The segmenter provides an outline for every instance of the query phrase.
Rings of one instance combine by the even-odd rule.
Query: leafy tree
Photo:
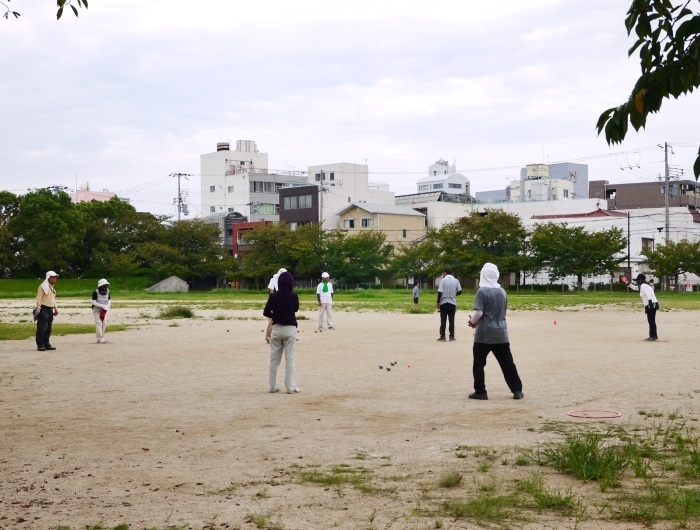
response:
[[[40,276],[47,270],[53,269],[76,277],[80,272],[75,266],[75,256],[80,251],[79,247],[85,230],[84,221],[76,205],[72,203],[69,195],[61,191],[55,193],[46,189],[40,189],[20,196],[19,211],[12,219],[9,226],[13,233],[18,235],[18,258],[17,269],[23,270],[25,275]]]
[[[584,277],[606,273],[613,274],[622,258],[620,254],[627,244],[621,229],[616,228],[595,232],[587,232],[582,226],[570,227],[565,223],[550,223],[538,224],[532,231],[530,239],[532,266],[539,270],[548,269],[551,279],[558,279],[570,275],[577,275],[577,286],[580,291]]]
[[[628,36],[634,31],[638,39],[628,52],[629,57],[639,48],[641,73],[627,101],[602,113],[597,124],[598,134],[604,131],[608,144],[620,143],[625,139],[630,122],[636,131],[645,126],[648,114],[659,112],[664,99],[671,97],[675,98],[692,91],[700,85],[700,14],[692,11],[689,7],[691,0],[684,0],[675,4],[670,0],[632,0],[625,22]],[[700,176],[700,149],[694,165],[695,180]]]
[[[439,267],[437,263],[438,251],[436,246],[435,235],[436,231],[433,229],[429,229],[425,238],[408,244],[402,245],[396,249],[391,263],[390,270],[399,277],[412,277],[416,278],[416,283],[421,284],[424,278],[430,276],[437,276]]]
[[[377,277],[381,277],[386,274],[388,265],[393,251],[393,246],[385,244],[386,235],[378,231],[368,230],[350,236],[342,232],[337,231],[331,234],[328,241],[327,253],[325,261],[330,274],[341,281],[356,285],[361,282],[371,282]]]
[[[123,280],[123,288],[126,289],[126,282],[128,278],[136,276],[137,272],[139,268],[139,264],[135,253],[120,253],[111,259],[111,274]]]
[[[61,18],[65,8],[70,7],[76,17],[79,16],[77,8],[72,4],[72,0],[57,0],[57,20]],[[19,12],[11,10],[8,4],[11,0],[0,1],[0,6],[3,6],[6,10],[2,16],[6,19],[11,15],[18,19],[21,16]],[[76,0],[77,7],[88,9],[88,0]]]
[[[164,241],[176,254],[176,258],[171,260],[171,264],[176,264],[182,267],[186,276],[191,279],[196,278],[204,278],[214,276],[220,277],[225,275],[231,267],[226,250],[220,242],[220,235],[218,226],[207,223],[200,219],[177,221],[167,228],[164,235]]]
[[[319,278],[323,270],[323,258],[326,254],[326,245],[328,234],[319,223],[311,223],[297,227],[294,231],[290,229],[280,243],[280,252],[283,260],[288,264],[284,267],[291,271],[294,276],[303,277]]]
[[[523,263],[523,249],[528,233],[517,215],[499,210],[488,210],[484,213],[475,212],[442,227],[436,237],[439,241],[441,265],[451,265],[456,275],[477,277],[485,262],[491,262],[497,265],[501,274],[521,270]]]
[[[291,232],[285,221],[274,224],[266,224],[255,227],[245,232],[242,238],[247,247],[240,254],[237,276],[243,278],[255,278],[257,285],[261,279],[270,277],[283,267],[288,268],[288,257],[286,253],[287,249],[283,241]]]
[[[6,191],[0,191],[0,277],[9,277],[15,266],[15,255],[17,251],[17,239],[14,235],[11,229],[10,224],[12,220],[19,212],[19,198],[10,192]]]
[[[700,242],[691,242],[686,239],[683,239],[676,243],[670,240],[663,244],[656,245],[656,248],[652,251],[645,250],[641,252],[645,257],[643,263],[649,266],[649,267],[657,277],[666,276],[674,277],[676,287],[680,292],[680,284],[678,280],[681,274],[687,273],[700,274]]]

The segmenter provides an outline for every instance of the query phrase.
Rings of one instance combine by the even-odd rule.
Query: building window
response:
[[[419,185],[418,189],[420,190],[418,191],[425,191],[430,189],[430,185]]]
[[[348,203],[349,203],[353,202],[351,201],[351,197],[348,197]]]
[[[280,207],[278,203],[277,202],[274,206],[274,212],[276,216],[277,214],[278,216]]]
[[[228,207],[228,212],[233,212],[235,211],[235,207]]]
[[[530,198],[531,198],[532,194],[531,190],[528,190],[527,193],[527,197]]]
[[[211,206],[210,208],[210,212],[214,213],[215,211],[215,206]]]
[[[462,184],[456,183],[448,183],[448,187],[450,188],[457,189],[462,189]]]
[[[355,223],[354,219],[345,219],[344,222],[344,228],[347,229],[354,229],[355,227]]]
[[[364,218],[361,220],[362,226],[362,228],[371,228],[373,225],[373,219],[371,218]]]
[[[563,196],[564,198],[568,198],[569,196],[569,190],[565,190],[567,189],[563,190]]]
[[[209,187],[211,193],[212,191],[212,193],[215,192],[215,186],[213,185]]]
[[[234,191],[234,186],[228,186],[228,193],[233,193]]]
[[[654,248],[654,239],[652,238],[642,238],[642,251],[644,251],[653,252]]]
[[[290,210],[297,209],[298,207],[298,197],[296,196],[286,196],[288,197],[284,197],[283,204],[284,209],[286,210]]]
[[[330,180],[333,181],[334,179],[334,172],[330,172]]]
[[[311,208],[312,206],[312,195],[300,195],[302,196],[298,196],[298,206],[300,209],[307,208]]]
[[[263,215],[271,215],[275,214],[276,207],[275,209],[276,205],[271,203],[262,203],[258,206],[258,210],[257,213]]]
[[[437,174],[437,171],[434,171],[434,176],[438,175]]]
[[[406,238],[407,236],[407,230],[405,229],[403,229],[403,238]]]
[[[232,237],[233,233],[233,229],[227,229],[226,232],[226,236],[228,237]]]
[[[434,189],[442,189],[443,187],[443,183],[439,183],[437,184],[433,184],[432,187]]]
[[[315,180],[316,182],[320,182],[321,178],[321,174],[320,173],[316,173],[318,174],[315,174]]]

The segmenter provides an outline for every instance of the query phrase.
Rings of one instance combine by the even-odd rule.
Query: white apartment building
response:
[[[447,161],[441,159],[429,167],[428,176],[420,179],[417,184],[417,189],[418,193],[432,191],[440,191],[453,194],[470,194],[470,182],[464,175],[457,173],[454,165],[450,165]]]
[[[518,180],[511,181],[510,186],[510,202],[517,202],[542,201],[559,200],[570,200],[574,199],[574,184],[575,175],[567,178],[556,178],[550,174],[550,166],[545,164],[531,164],[525,167],[525,177]]]
[[[320,218],[324,229],[330,230],[339,229],[339,218],[336,214],[340,209],[353,202],[363,202],[375,204],[394,205],[395,201],[394,192],[390,191],[387,184],[370,183],[368,175],[368,165],[349,163],[333,163],[308,167],[308,183],[317,185],[319,189],[319,204]]]
[[[214,214],[237,212],[248,218],[249,221],[278,221],[279,199],[278,189],[290,183],[304,183],[306,179],[301,172],[270,172],[268,168],[268,154],[259,152],[255,142],[251,140],[237,140],[235,151],[231,151],[228,141],[217,143],[217,151],[201,155],[201,213],[204,217]]]

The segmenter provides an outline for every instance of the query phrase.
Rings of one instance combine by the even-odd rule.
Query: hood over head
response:
[[[482,268],[480,278],[479,288],[499,288],[498,280],[500,275],[498,269],[496,265],[492,263],[486,263]]]
[[[636,280],[635,278],[636,283],[641,284],[646,282],[646,276],[643,274],[641,273],[637,275]]]
[[[293,291],[294,285],[294,279],[292,275],[288,272],[284,271],[279,275],[278,280],[278,290],[281,291],[289,291],[289,292]]]

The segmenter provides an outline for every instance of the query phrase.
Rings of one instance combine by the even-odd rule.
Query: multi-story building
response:
[[[509,187],[510,193],[510,201],[515,202],[541,201],[556,200],[568,200],[573,199],[575,194],[574,189],[575,184],[573,180],[578,178],[572,174],[559,178],[553,177],[550,171],[551,166],[543,164],[531,164],[521,170],[521,176],[520,180],[515,180],[511,182]]]
[[[308,167],[308,183],[316,185],[318,189],[318,199],[319,218],[325,229],[336,229],[340,228],[336,212],[343,207],[353,202],[366,202],[376,204],[394,205],[394,192],[389,191],[388,184],[370,183],[368,165],[349,163],[334,163]]]
[[[247,218],[250,222],[279,220],[279,189],[289,183],[305,183],[306,179],[302,172],[273,172],[268,169],[268,154],[258,152],[255,142],[250,140],[238,140],[236,144],[236,151],[231,151],[228,142],[218,143],[216,152],[201,155],[201,212],[203,216],[236,212]]]
[[[413,209],[402,206],[381,204],[381,205],[359,202],[354,202],[347,205],[336,213],[339,218],[340,230],[352,234],[365,230],[374,230],[385,234],[387,243],[409,243],[425,235],[425,215]]]
[[[590,183],[589,197],[606,201],[608,208],[622,209],[659,208],[665,206],[665,181],[612,184],[605,180],[597,180]],[[697,209],[700,192],[700,184],[690,180],[674,180],[669,183],[669,207],[687,206],[693,209]]]
[[[470,194],[470,182],[464,175],[457,173],[454,165],[450,165],[447,161],[441,159],[429,167],[428,176],[420,179],[417,184],[417,193],[439,191],[452,194]]]

